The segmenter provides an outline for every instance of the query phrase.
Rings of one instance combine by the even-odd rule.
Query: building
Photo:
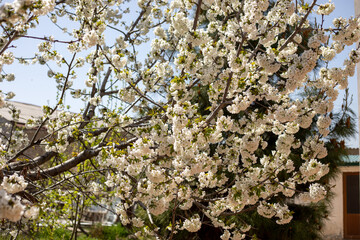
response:
[[[8,108],[0,108],[0,132],[2,135],[0,138],[0,143],[3,135],[8,137],[11,131],[12,126],[25,127],[26,121],[32,118],[41,118],[43,115],[43,111],[41,107],[35,105],[24,103],[12,101],[10,103],[18,112],[17,113],[19,116],[17,120],[13,121],[11,110]],[[43,149],[37,146],[27,149],[25,153],[29,158],[33,158],[45,152]],[[38,128],[24,128],[24,132],[28,137],[30,139],[33,137],[37,129]],[[47,135],[47,132],[45,128],[41,128],[37,134],[36,140],[43,137]],[[14,139],[15,141],[18,139]]]
[[[348,149],[348,157],[344,158],[342,166],[339,167],[339,172],[336,177],[331,183],[333,187],[334,197],[332,200],[331,212],[325,223],[325,227],[323,231],[324,239],[332,240],[349,239],[360,239],[360,208],[359,175],[359,149]]]

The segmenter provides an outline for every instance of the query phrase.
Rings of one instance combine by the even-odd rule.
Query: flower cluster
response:
[[[14,222],[20,220],[24,212],[25,207],[23,206],[18,198],[14,198],[5,191],[6,190],[0,189],[0,218],[5,219],[9,219],[9,220]]]
[[[15,222],[20,220],[23,216],[29,219],[32,218],[36,218],[39,212],[39,208],[35,206],[30,206],[28,200],[22,201],[20,197],[16,196],[14,197],[11,195],[19,192],[24,191],[28,184],[25,180],[23,176],[20,176],[15,173],[9,177],[5,176],[2,181],[2,183],[0,186],[0,218],[5,219]],[[27,209],[26,205],[29,205]]]
[[[197,215],[189,219],[186,219],[183,224],[183,229],[185,229],[190,232],[196,232],[200,230],[202,222],[201,221],[199,216]]]
[[[3,189],[9,193],[13,194],[24,190],[27,187],[28,183],[26,182],[25,181],[23,176],[18,176],[15,172],[15,174],[10,176],[10,177],[5,176],[1,185],[2,189]]]

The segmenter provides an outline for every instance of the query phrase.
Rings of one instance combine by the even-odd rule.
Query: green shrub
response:
[[[96,238],[100,239],[113,240],[117,240],[122,238],[126,238],[130,233],[129,230],[128,230],[120,224],[118,224],[111,226],[107,226],[97,225],[93,226],[90,230],[89,235]]]

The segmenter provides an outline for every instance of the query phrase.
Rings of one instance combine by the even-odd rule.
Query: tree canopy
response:
[[[288,206],[296,199],[305,204],[323,200],[331,187],[324,180],[329,172],[328,151],[326,144],[339,145],[338,136],[348,137],[352,132],[346,108],[339,114],[332,113],[339,90],[348,88],[348,76],[353,76],[360,54],[358,49],[352,50],[342,66],[328,67],[328,63],[347,46],[360,40],[360,19],[333,19],[333,27],[325,28],[322,23],[311,23],[308,16],[315,14],[323,18],[334,10],[334,4],[292,0],[138,0],[136,8],[132,1],[112,0],[17,0],[0,7],[1,40],[0,51],[1,78],[10,81],[16,80],[16,73],[6,73],[7,65],[40,64],[47,76],[58,83],[57,104],[43,106],[43,116],[27,120],[25,126],[18,125],[19,113],[8,100],[14,96],[14,92],[1,92],[0,106],[9,109],[13,119],[4,124],[0,136],[0,218],[10,222],[23,223],[34,220],[46,224],[58,221],[51,212],[58,207],[55,200],[71,198],[67,206],[73,206],[73,202],[109,206],[103,201],[119,199],[114,211],[123,225],[135,229],[137,237],[150,235],[160,239],[173,239],[184,232],[195,233],[207,226],[219,229],[222,239],[244,239],[252,227],[251,222],[244,214],[254,212],[263,217],[274,219],[279,225],[288,224],[295,213]],[[63,37],[28,35],[29,29],[34,28],[48,17]],[[28,59],[13,52],[19,39],[29,40],[29,44],[37,43],[38,50]],[[78,113],[66,111],[66,102],[70,97],[84,102],[84,108]],[[72,221],[74,226],[78,225],[81,209],[77,204]],[[36,157],[29,156],[29,151],[36,147],[43,148]],[[57,214],[66,217],[74,214],[63,207]],[[349,127],[340,133],[336,130],[339,123]]]

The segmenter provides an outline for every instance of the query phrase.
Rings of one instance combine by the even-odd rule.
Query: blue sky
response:
[[[44,105],[49,104],[53,107],[56,103],[56,98],[57,92],[55,80],[47,78],[47,73],[48,67],[44,65],[34,65],[26,66],[15,64],[11,66],[4,66],[5,73],[9,73],[13,72],[16,76],[16,80],[12,82],[2,81],[0,89],[6,92],[11,91],[15,92],[16,96],[13,100],[38,105]],[[57,39],[64,40],[69,40],[69,37],[51,23],[49,19],[44,17],[40,19],[40,23],[38,27],[29,31],[29,35],[41,37],[52,35]],[[354,4],[353,0],[332,0],[336,7],[333,13],[325,18],[325,26],[332,26],[331,20],[338,17],[348,18],[355,15],[354,10]],[[16,48],[12,49],[17,56],[28,57],[32,57],[33,52],[37,49],[37,45],[41,41],[30,39],[21,39],[15,42]],[[357,113],[358,108],[357,91],[357,81],[355,76],[349,79],[349,84],[350,94],[354,96],[351,108]],[[342,66],[344,60],[347,56],[350,50],[356,46],[346,47],[344,52],[336,57],[330,64],[330,66]],[[84,106],[83,102],[79,100],[73,100],[68,96],[65,103],[71,105],[71,111],[77,111]],[[81,75],[74,83],[75,87],[82,88],[85,78]],[[346,143],[352,147],[358,147],[358,138]],[[58,51],[63,52],[65,45],[56,42],[55,47]],[[342,101],[342,95],[339,95],[335,108],[340,109]],[[66,22],[59,21],[60,25],[65,24],[65,27],[71,28],[71,26],[66,26]],[[143,50],[147,53],[148,47],[144,45]],[[135,5],[137,1],[133,1],[130,5]],[[325,3],[325,0],[322,0],[318,3]],[[117,33],[112,32],[115,38]],[[50,66],[56,66],[54,63]],[[59,69],[55,67],[53,69]]]

